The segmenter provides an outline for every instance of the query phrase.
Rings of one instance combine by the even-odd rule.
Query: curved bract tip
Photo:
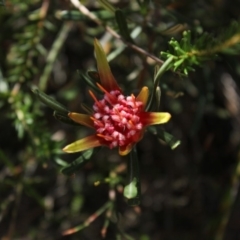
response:
[[[71,153],[79,152],[92,148],[97,147],[102,145],[99,140],[99,139],[96,135],[92,135],[87,137],[86,137],[80,140],[74,142],[64,147],[63,150],[64,152]]]
[[[146,126],[152,125],[161,124],[168,122],[170,120],[171,116],[169,113],[165,112],[142,112],[141,115],[142,123]]]
[[[143,108],[145,109],[148,99],[149,95],[149,91],[148,87],[144,86],[141,90],[137,97],[136,98],[137,101],[141,101],[143,104]]]
[[[120,90],[120,89],[112,73],[110,68],[104,51],[101,45],[97,39],[95,39],[94,42],[94,46],[97,64],[99,77],[100,77],[101,84],[107,91],[116,90]]]

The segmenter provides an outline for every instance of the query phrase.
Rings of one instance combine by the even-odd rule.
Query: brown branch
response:
[[[104,23],[92,13],[83,5],[77,0],[70,0],[73,5],[81,12],[86,16],[93,21],[98,25],[104,27],[106,31],[110,33],[111,35],[117,39],[121,40],[123,42],[129,47],[138,52],[148,57],[149,57],[161,65],[165,62],[150,53],[139,47],[134,44],[130,43],[126,41],[114,30],[110,27],[106,25],[102,24]]]

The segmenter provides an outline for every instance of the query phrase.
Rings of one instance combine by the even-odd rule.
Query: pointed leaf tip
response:
[[[144,86],[141,90],[137,97],[136,98],[137,101],[141,101],[143,103],[143,107],[145,108],[148,100],[149,95],[149,91],[148,87]]]
[[[170,113],[164,112],[142,112],[141,114],[141,118],[145,126],[153,125],[157,124],[161,124],[165,123],[169,121],[171,117]]]
[[[64,152],[71,153],[79,152],[90,149],[91,148],[97,147],[102,145],[99,140],[97,136],[96,135],[92,135],[90,136],[89,136],[74,142],[64,147],[63,150]]]
[[[35,87],[32,91],[42,103],[43,103],[57,112],[66,116],[67,116],[68,112],[69,112],[66,108],[65,106],[58,102],[54,99],[43,92],[36,88]]]
[[[112,73],[110,68],[104,51],[101,45],[97,39],[94,39],[94,46],[97,64],[99,76],[100,78],[101,84],[107,91],[116,90],[120,90],[120,89]]]

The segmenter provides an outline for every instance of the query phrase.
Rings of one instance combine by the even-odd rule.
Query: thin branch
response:
[[[47,81],[52,70],[57,57],[60,50],[67,37],[70,30],[71,30],[72,24],[68,22],[64,23],[59,33],[54,42],[50,52],[49,53],[47,57],[46,64],[46,65],[40,78],[39,83],[39,88],[43,91],[45,90],[47,83]]]
[[[237,33],[230,38],[216,46],[210,49],[202,50],[193,50],[188,53],[189,56],[194,56],[192,55],[201,56],[207,56],[211,55],[216,54],[225,50],[226,49],[230,48],[240,43],[240,34],[238,33]]]
[[[83,224],[80,225],[70,229],[66,230],[62,233],[63,236],[70,235],[82,230],[83,229],[87,227],[94,221],[105,211],[110,207],[111,207],[112,203],[113,202],[109,201],[107,202],[100,208],[94,213],[85,220]]]
[[[129,47],[138,52],[148,57],[149,57],[161,65],[165,62],[150,53],[139,47],[134,44],[130,43],[126,41],[114,30],[110,27],[106,25],[102,24],[104,23],[92,13],[82,4],[77,0],[70,0],[73,5],[81,12],[86,16],[93,21],[98,25],[104,27],[106,31],[108,31],[111,35],[117,39],[121,40],[123,42]]]

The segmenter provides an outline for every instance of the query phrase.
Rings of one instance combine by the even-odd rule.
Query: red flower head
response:
[[[124,96],[115,79],[111,72],[104,52],[99,42],[95,40],[94,44],[97,63],[100,80],[100,84],[96,84],[104,94],[102,99],[98,100],[92,91],[89,92],[94,101],[93,109],[94,113],[90,115],[69,112],[69,117],[76,122],[91,128],[95,129],[95,134],[72,143],[66,146],[63,150],[66,152],[70,153],[82,151],[91,148],[99,146],[107,146],[110,148],[119,147],[119,154],[124,155],[128,154],[136,143],[142,139],[146,126],[165,123],[169,120],[171,116],[169,113],[151,112],[146,112],[145,109],[148,98],[149,92],[147,87],[144,86],[136,98],[133,94],[130,96]]]

